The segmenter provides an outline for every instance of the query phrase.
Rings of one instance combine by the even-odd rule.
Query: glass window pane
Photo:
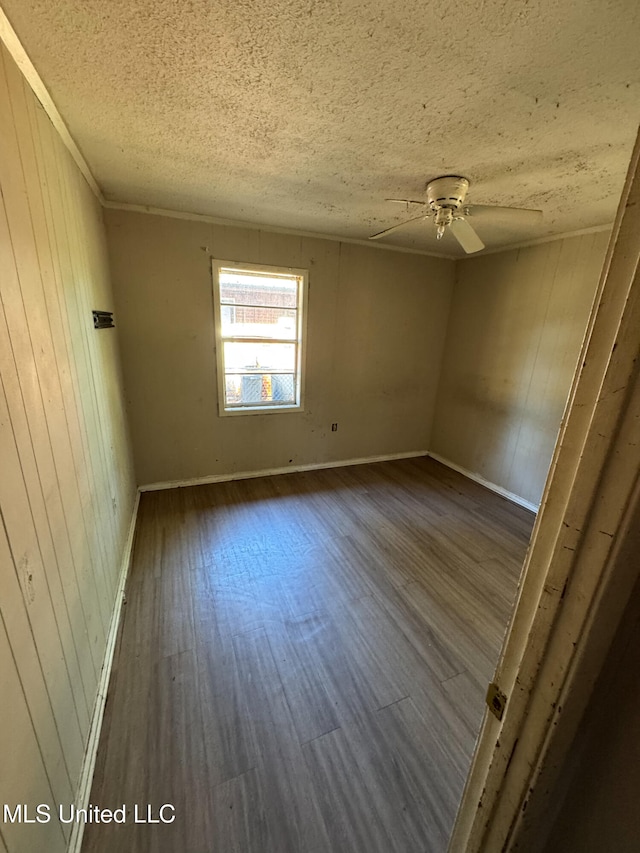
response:
[[[221,269],[219,274],[220,290],[220,299],[222,304],[254,305],[293,308],[297,308],[298,281],[295,276],[272,276],[246,273],[230,270]]]
[[[226,374],[225,379],[225,405],[229,407],[238,406],[253,406],[266,405],[271,406],[295,404],[295,378],[293,374],[262,373]]]
[[[297,336],[297,314],[295,310],[281,308],[251,307],[240,305],[221,305],[222,335],[226,337],[238,336],[288,339],[295,340]]]
[[[224,342],[224,359],[225,373],[291,372],[295,372],[296,360],[296,348],[294,344],[266,343]]]

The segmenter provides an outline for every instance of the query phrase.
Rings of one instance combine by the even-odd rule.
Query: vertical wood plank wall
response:
[[[68,804],[74,802],[90,725],[135,493],[133,470],[123,404],[115,329],[95,331],[92,324],[91,309],[113,310],[101,207],[15,64],[2,45],[0,60],[0,617],[0,804]],[[54,820],[45,824],[0,823],[0,851],[65,851],[70,828]]]
[[[609,230],[456,262],[456,278],[435,411],[431,448],[434,453],[534,504],[539,503],[609,239]]]

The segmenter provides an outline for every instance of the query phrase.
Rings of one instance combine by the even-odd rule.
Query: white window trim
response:
[[[218,413],[220,417],[255,415],[270,415],[304,411],[306,367],[307,319],[308,291],[308,270],[290,267],[247,263],[212,258],[212,272],[215,330],[215,353],[217,373],[218,399]],[[297,349],[298,404],[270,406],[240,407],[226,408],[225,403],[225,384],[219,274],[221,268],[295,276],[300,279],[298,312]]]

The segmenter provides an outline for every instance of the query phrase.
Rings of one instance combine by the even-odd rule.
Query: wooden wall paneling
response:
[[[538,371],[545,374],[544,392],[539,399],[541,417],[545,410],[555,410],[560,421],[568,394],[566,377],[572,375],[576,367],[580,345],[585,335],[590,306],[595,289],[590,281],[600,268],[600,262],[604,257],[608,241],[608,233],[596,233],[582,236],[580,240],[565,240],[558,271],[553,283],[552,300],[549,321],[542,330],[539,362],[537,366]],[[547,439],[555,443],[559,423],[554,425]],[[576,344],[568,348],[564,343],[565,337],[571,337]]]
[[[309,311],[313,311],[317,324],[307,323],[307,383],[313,383],[318,390],[316,406],[326,413],[325,420],[329,423],[335,420],[336,405],[332,398],[332,389],[337,386],[337,379],[341,366],[337,359],[336,345],[338,316],[338,304],[340,293],[340,261],[342,244],[305,237],[301,244],[301,266],[309,268],[309,282],[308,301]],[[317,292],[317,286],[323,287],[321,297]],[[318,328],[327,330],[326,335],[318,332]]]
[[[102,211],[5,48],[0,46],[0,454],[2,469],[0,479],[0,675],[2,691],[0,746],[2,773],[0,791],[8,804],[15,797],[32,808],[39,803],[68,804],[76,800],[112,612],[134,497],[133,481],[114,332],[100,337],[93,330],[90,308],[110,308],[111,300]],[[3,826],[0,848],[8,853],[66,850],[72,832],[55,819],[49,824]]]
[[[539,501],[593,297],[609,234],[605,231],[457,261],[457,278],[449,322],[430,451],[435,455],[536,506]]]
[[[531,335],[533,359],[530,365],[526,365],[526,392],[519,401],[521,411],[529,413],[529,418],[520,420],[513,453],[503,477],[511,483],[516,494],[526,494],[531,488],[531,472],[537,470],[538,490],[542,488],[542,477],[547,473],[538,469],[536,461],[546,455],[545,446],[552,446],[555,434],[549,439],[544,428],[548,422],[545,414],[549,407],[549,374],[553,373],[557,382],[565,386],[564,393],[566,397],[566,373],[561,375],[557,369],[557,361],[549,365],[548,358],[555,345],[558,349],[566,351],[566,345],[558,331],[557,292],[569,286],[579,267],[577,262],[582,240],[564,240],[550,243],[544,256],[544,267],[540,277],[535,312],[532,316]],[[553,427],[559,429],[561,410]]]
[[[11,210],[11,229],[3,205],[0,210],[1,253],[3,273],[3,305],[0,321],[4,333],[0,345],[0,356],[4,381],[4,393],[8,394],[12,420],[10,425],[7,411],[5,428],[13,430],[26,480],[31,513],[39,535],[38,546],[42,551],[43,566],[46,570],[46,583],[52,597],[57,629],[65,650],[65,658],[71,671],[76,709],[88,724],[88,715],[85,696],[80,702],[77,692],[82,690],[82,680],[75,671],[79,663],[69,626],[69,609],[72,605],[65,596],[74,594],[69,588],[65,589],[61,574],[61,566],[68,556],[68,545],[65,541],[65,521],[60,502],[59,489],[43,407],[43,398],[26,320],[21,285],[18,274],[27,279],[37,272],[29,265],[17,266],[16,248],[21,257],[27,256],[33,247],[19,242],[28,238],[20,218],[25,198],[18,181],[11,178],[4,167],[11,164],[10,132],[0,132],[1,169],[4,201]],[[0,116],[5,112],[6,103],[3,77],[0,81]],[[39,346],[42,355],[45,348],[44,339]],[[18,176],[18,169],[10,169],[11,175]],[[3,121],[4,129],[12,127]]]
[[[48,119],[40,107],[32,99],[28,99],[29,115],[33,136],[39,182],[42,188],[42,204],[53,273],[51,284],[45,291],[53,338],[58,356],[59,373],[75,470],[77,487],[84,525],[77,528],[79,542],[75,542],[78,552],[78,563],[91,565],[93,574],[100,578],[108,565],[107,548],[100,535],[96,540],[95,518],[101,519],[100,507],[95,508],[92,496],[97,492],[97,481],[87,435],[87,427],[82,404],[80,383],[73,355],[69,317],[64,297],[65,281],[60,261],[60,249],[57,241],[53,217],[50,182],[47,178],[45,152],[55,140],[51,136],[51,129]],[[85,594],[89,595],[93,589],[99,598],[100,594],[95,576]],[[104,524],[100,523],[98,527],[102,531]]]
[[[76,530],[82,527],[75,469],[59,375],[57,355],[52,340],[52,330],[45,293],[51,290],[51,268],[47,258],[48,243],[42,220],[42,202],[38,184],[32,185],[35,171],[29,125],[24,123],[27,117],[21,109],[22,80],[19,76],[12,81],[17,89],[11,93],[15,125],[21,137],[22,172],[27,195],[20,206],[13,194],[8,199],[8,208],[14,212],[11,237],[22,249],[13,255],[20,274],[16,280],[7,273],[6,292],[7,311],[17,374],[22,377],[22,402],[15,383],[7,384],[7,391],[14,386],[14,397],[10,409],[16,415],[23,402],[28,419],[27,430],[21,434],[23,455],[31,453],[31,441],[41,481],[55,556],[45,557],[45,565],[58,572],[70,625],[62,623],[71,633],[76,655],[80,663],[85,700],[82,727],[86,733],[94,698],[96,681],[101,662],[99,655],[92,657],[91,630],[91,614],[98,612],[98,593],[92,581],[91,565],[83,548],[78,561],[72,544],[79,538]],[[93,591],[95,596],[85,604],[79,590]],[[30,372],[35,367],[38,383],[30,383]],[[10,283],[15,286],[11,297]]]
[[[65,219],[70,252],[72,279],[76,284],[73,302],[77,312],[77,328],[81,330],[91,382],[89,386],[92,409],[99,425],[94,452],[99,451],[102,490],[105,497],[105,503],[95,504],[94,510],[100,512],[102,521],[102,533],[108,553],[112,553],[112,547],[118,539],[118,527],[112,502],[115,488],[117,467],[111,455],[114,451],[113,425],[106,404],[106,376],[113,371],[105,360],[102,345],[106,337],[115,336],[115,332],[107,331],[100,335],[93,327],[91,311],[95,308],[104,309],[112,308],[110,297],[106,294],[101,269],[92,267],[88,254],[90,243],[101,240],[94,223],[102,217],[100,207],[92,195],[86,193],[86,185],[73,166],[68,150],[58,145],[53,149],[59,180],[61,204]],[[109,571],[104,579],[109,583],[113,575]],[[65,296],[71,296],[71,291],[65,287]]]
[[[307,263],[302,257],[302,244],[303,238],[299,237],[292,240],[291,235],[274,232],[268,232],[258,231],[258,253],[261,263],[278,266],[289,266],[297,268],[305,268]]]
[[[28,509],[33,525],[33,536],[37,535],[37,547],[46,571],[45,578],[55,612],[56,627],[62,644],[74,687],[74,701],[81,726],[88,725],[90,707],[85,690],[95,689],[96,673],[91,657],[87,652],[88,636],[82,613],[77,612],[78,595],[76,586],[68,571],[63,581],[39,474],[37,459],[34,453],[26,412],[21,408],[22,396],[3,308],[0,304],[0,368],[4,400],[3,443],[8,453],[15,450],[29,504]],[[13,503],[5,508],[7,517],[11,517]],[[2,228],[4,210],[0,210],[0,235]],[[16,522],[24,526],[29,523],[17,517]],[[12,501],[11,492],[5,492],[6,501]],[[4,263],[3,253],[0,249],[0,263]],[[4,461],[3,468],[9,465],[8,459]]]
[[[477,427],[477,420],[491,417],[497,405],[521,412],[529,387],[530,372],[535,361],[536,334],[517,334],[507,318],[497,314],[493,317],[490,313],[486,338],[474,341],[483,377],[491,377],[499,373],[503,364],[504,386],[497,392],[492,389],[477,401],[478,413],[474,420],[467,419],[464,427],[466,438],[472,442],[474,457],[494,463],[497,483],[507,479],[518,451],[521,428],[520,420],[514,420],[509,429],[497,428],[487,442]],[[517,264],[511,281],[504,272],[502,258],[498,256],[497,271],[491,278],[491,285],[496,291],[493,301],[510,307],[515,304],[512,289],[517,288],[520,295],[519,308],[533,330],[539,326],[540,291],[526,286],[529,276],[539,281],[542,293],[549,284],[545,273],[549,256],[544,251],[533,251],[530,264],[531,270],[524,270]],[[466,280],[463,285],[466,291]]]
[[[90,192],[83,177],[74,169],[73,162],[67,158],[67,167],[76,184],[78,195],[83,198],[92,215],[85,219],[78,217],[79,225],[84,223],[88,238],[83,239],[86,249],[86,258],[90,269],[97,272],[91,277],[98,283],[98,296],[101,305],[115,311],[116,330],[94,336],[100,356],[102,368],[100,374],[104,382],[104,406],[108,428],[107,457],[112,478],[111,482],[114,526],[117,539],[115,545],[119,548],[129,529],[135,478],[133,455],[128,438],[129,432],[128,418],[123,391],[123,381],[120,346],[120,316],[115,305],[111,285],[109,257],[103,209]],[[123,479],[132,484],[127,501],[122,501],[119,484]],[[90,310],[96,305],[89,305]]]
[[[543,391],[538,398],[540,417],[544,414],[545,407],[553,405],[555,400],[566,398],[565,376],[575,368],[576,354],[563,345],[562,332],[581,322],[581,316],[585,310],[577,310],[584,302],[584,280],[581,263],[583,257],[597,257],[597,241],[603,235],[592,234],[583,236],[580,241],[564,241],[557,277],[553,281],[552,301],[549,321],[542,330],[538,369],[544,377]],[[586,331],[586,317],[583,327]]]
[[[85,308],[89,322],[89,333],[95,355],[94,372],[99,392],[98,403],[103,425],[103,441],[110,492],[107,507],[114,538],[112,552],[119,551],[129,529],[131,507],[134,493],[134,475],[133,458],[128,440],[128,421],[122,390],[122,380],[118,331],[107,331],[101,335],[95,334],[90,322],[92,308],[97,307],[89,300],[96,299],[103,306],[115,308],[110,284],[109,260],[102,208],[90,192],[82,175],[78,173],[70,156],[65,151],[65,163],[70,185],[75,185],[78,201],[84,200],[84,207],[89,209],[91,215],[84,217],[80,215],[81,204],[74,204],[72,214],[75,218],[87,274],[95,286],[91,293],[85,291]],[[132,484],[129,494],[130,499],[123,503],[119,496],[121,480]],[[117,572],[111,575],[116,585]]]
[[[62,250],[58,243],[51,197],[53,191],[47,168],[47,154],[52,139],[49,120],[40,106],[32,99],[28,99],[29,109],[45,218],[53,268],[53,290],[47,289],[46,296],[53,338],[59,360],[59,373],[64,399],[71,444],[74,455],[76,476],[85,525],[85,540],[83,548],[77,545],[79,565],[89,561],[95,571],[101,574],[105,572],[108,561],[106,547],[100,536],[95,543],[95,510],[92,497],[98,490],[98,475],[91,452],[80,384],[79,372],[73,357],[73,346],[69,318],[64,293],[64,278],[65,270],[61,261]]]
[[[106,404],[114,402],[110,389],[115,378],[119,379],[116,332],[103,330],[103,334],[97,334],[92,326],[91,311],[95,308],[113,308],[107,274],[108,260],[103,229],[102,209],[87,187],[83,177],[79,174],[69,153],[65,148],[58,146],[58,161],[63,179],[62,184],[67,200],[67,216],[72,225],[71,233],[75,250],[71,257],[77,260],[81,281],[86,281],[88,286],[80,289],[80,303],[93,378],[95,400],[101,427],[101,447],[105,470],[105,485],[108,490],[106,508],[107,530],[111,529],[114,546],[121,538],[116,519],[116,508],[113,503],[117,488],[117,477],[120,465],[129,456],[123,453],[121,458],[117,452],[123,448],[116,447],[116,413]]]
[[[90,498],[89,514],[99,523],[93,525],[90,531],[90,553],[109,553],[102,534],[110,528],[105,514],[112,501],[105,488],[106,466],[102,444],[102,426],[96,409],[94,381],[92,376],[86,337],[91,319],[83,314],[78,302],[79,292],[86,284],[76,273],[73,263],[71,242],[69,236],[70,224],[67,220],[68,212],[64,202],[61,183],[55,151],[56,140],[53,130],[45,120],[40,123],[43,141],[43,148],[54,230],[61,270],[61,289],[62,308],[68,317],[71,360],[75,366],[77,374],[77,391],[81,414],[86,430],[87,456],[92,460],[96,476]],[[101,570],[96,573],[103,591],[99,598],[101,609],[98,614],[106,627],[108,617],[109,601],[105,576],[108,564],[106,555]],[[104,639],[96,644],[99,648],[104,649]]]
[[[245,472],[263,472],[365,458],[426,453],[453,275],[453,261],[323,240],[256,230],[106,208],[105,215],[116,303],[122,314],[119,331],[139,483],[151,485]],[[210,253],[218,258],[308,266],[310,278],[305,412],[223,419],[217,417]],[[340,423],[337,433],[329,429],[332,422]]]
[[[2,584],[8,586],[2,599],[2,609],[11,615],[10,627],[14,618],[18,624],[21,608],[25,606],[30,628],[15,646],[19,667],[28,667],[30,663],[28,651],[30,641],[35,644],[46,686],[47,702],[41,705],[44,698],[40,690],[34,696],[35,705],[30,709],[35,719],[42,719],[41,727],[46,733],[47,740],[43,746],[47,748],[52,760],[47,763],[55,790],[66,796],[73,791],[69,766],[75,764],[79,768],[82,757],[83,745],[77,702],[84,699],[71,677],[39,544],[36,523],[33,516],[13,435],[3,387],[0,385],[0,455],[3,461],[3,471],[0,480],[0,504],[6,536],[10,543],[14,568],[20,588],[19,593],[12,581],[12,572],[2,569]],[[51,713],[53,730],[48,719]],[[49,743],[54,731],[57,736]]]
[[[213,257],[224,260],[235,260],[250,263],[260,263],[260,231],[253,229],[240,229],[229,226],[214,224],[210,226],[211,232],[212,246],[211,246]]]
[[[89,210],[82,204],[82,200],[72,193],[75,176],[69,168],[72,164],[71,157],[65,148],[57,144],[53,148],[59,179],[61,210],[67,230],[72,275],[70,281],[75,283],[75,288],[65,287],[65,295],[72,307],[72,323],[78,331],[82,346],[82,359],[87,371],[90,420],[89,437],[93,438],[92,455],[100,461],[100,476],[97,493],[94,497],[93,511],[102,519],[99,532],[108,553],[112,553],[118,539],[115,525],[113,503],[116,465],[107,456],[107,447],[111,450],[113,443],[110,436],[111,427],[110,418],[103,405],[104,385],[103,375],[106,366],[97,359],[98,333],[93,327],[91,310],[99,306],[92,304],[95,274],[87,265],[84,243],[90,238],[90,234],[78,226],[78,209],[83,208],[83,221],[90,217],[90,208],[97,201],[91,196],[87,197]],[[100,576],[105,588],[104,603],[106,624],[108,624],[110,605],[117,580],[107,563],[106,571]],[[94,547],[99,547],[99,543],[94,541]],[[103,330],[102,334],[113,334]]]
[[[529,287],[523,282],[522,292],[526,297],[525,303],[521,306],[522,316],[528,318],[530,333],[525,329],[521,330],[522,342],[526,348],[526,356],[521,359],[516,369],[517,392],[512,402],[517,412],[529,412],[529,418],[518,418],[516,427],[509,431],[509,448],[501,462],[500,481],[513,482],[515,494],[526,492],[526,483],[531,472],[523,472],[520,462],[522,454],[527,455],[527,449],[532,436],[530,425],[536,409],[536,400],[540,390],[535,380],[542,331],[547,321],[552,290],[563,247],[562,241],[549,243],[534,253],[532,267],[526,273],[527,278],[536,282],[536,288]],[[502,283],[506,299],[514,299],[506,295],[509,288],[517,287],[517,283],[505,276]],[[496,371],[500,371],[500,365],[495,364]],[[510,339],[512,344],[514,339],[511,332]]]
[[[1,789],[5,803],[15,796],[32,807],[38,803],[69,804],[76,800],[97,693],[134,498],[134,484],[122,394],[115,333],[94,332],[90,308],[111,308],[109,273],[101,208],[69,157],[59,137],[4,47],[0,45],[0,617],[0,645],[5,631],[19,691],[8,682],[12,669],[3,662],[0,716],[9,715],[0,733]],[[0,852],[65,851],[72,830],[53,820],[46,836],[29,827],[3,826]],[[12,790],[2,789],[6,778]]]
[[[0,802],[13,808],[20,803],[28,803],[31,817],[35,814],[35,804],[45,803],[53,805],[52,791],[43,762],[39,744],[30,717],[30,710],[26,702],[14,654],[8,640],[4,625],[0,623],[0,695],[4,698],[0,708],[0,754],[2,758],[2,773],[0,777]],[[67,847],[64,828],[54,815],[50,823],[37,823],[29,825],[7,822],[2,824],[0,850],[10,853],[62,853]]]

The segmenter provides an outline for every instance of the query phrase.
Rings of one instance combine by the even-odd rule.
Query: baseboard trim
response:
[[[123,553],[120,573],[115,600],[110,623],[102,669],[98,685],[87,745],[85,752],[76,799],[76,808],[87,808],[89,803],[98,747],[114,653],[121,614],[125,587],[132,556],[134,535],[141,491],[137,490],[130,525]],[[67,853],[80,853],[85,825],[83,821],[77,821],[73,826]]]
[[[531,502],[515,494],[492,482],[487,480],[479,474],[470,471],[435,453],[429,451],[428,456],[496,493],[516,504],[521,506],[537,514],[540,506]]]
[[[286,467],[204,476],[203,477],[159,482],[139,486],[140,492],[144,492],[224,482],[293,473],[350,466],[411,458],[423,457],[430,454],[425,450],[414,451],[328,462],[286,466]]]

